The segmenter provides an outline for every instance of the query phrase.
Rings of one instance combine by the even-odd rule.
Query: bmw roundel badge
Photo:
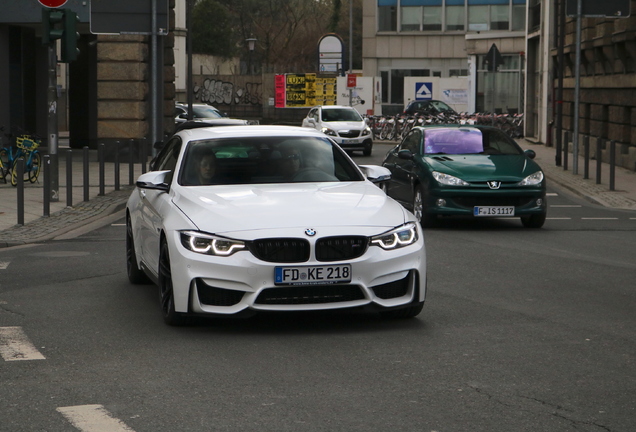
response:
[[[316,235],[316,231],[314,229],[310,228],[309,228],[305,230],[305,234],[310,237]]]

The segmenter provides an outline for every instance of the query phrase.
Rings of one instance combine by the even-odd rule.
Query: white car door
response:
[[[160,237],[163,226],[163,215],[170,210],[171,202],[171,193],[159,190],[151,189],[140,189],[140,233],[142,254],[142,258],[152,271],[158,271],[159,256],[160,248]],[[174,172],[181,147],[181,140],[178,136],[172,138],[166,145],[159,154],[153,167],[153,170],[160,171],[169,171],[165,177],[165,181],[169,186],[172,182]]]

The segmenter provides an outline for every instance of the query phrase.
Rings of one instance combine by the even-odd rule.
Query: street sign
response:
[[[427,82],[429,83],[415,83],[415,100],[429,100],[433,98],[433,83]]]
[[[582,16],[587,17],[627,18],[630,14],[630,0],[605,0],[601,1],[597,0],[581,0],[582,4]],[[576,16],[577,12],[578,0],[567,0],[566,7],[566,14],[571,17]]]
[[[503,57],[495,44],[493,43],[489,51],[486,56],[485,61],[487,64],[487,70],[491,72],[497,72],[498,68],[504,63]]]
[[[357,84],[357,76],[352,74],[348,74],[347,77],[347,88],[355,88]]]
[[[38,0],[41,5],[46,7],[53,8],[57,8],[62,6],[69,0]]]

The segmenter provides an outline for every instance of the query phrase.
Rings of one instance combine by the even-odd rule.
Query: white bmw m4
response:
[[[166,324],[182,325],[192,316],[213,316],[250,315],[259,311],[302,311],[362,308],[390,317],[409,318],[421,313],[426,296],[426,256],[423,232],[413,215],[384,193],[377,183],[388,179],[389,170],[376,166],[357,166],[345,152],[326,135],[309,128],[255,125],[199,128],[180,131],[166,142],[151,164],[151,171],[140,176],[127,204],[127,271],[131,283],[155,282],[159,287],[161,310]]]

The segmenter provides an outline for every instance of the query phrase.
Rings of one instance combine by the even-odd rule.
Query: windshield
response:
[[[223,118],[223,115],[215,108],[211,106],[193,106],[193,118]]]
[[[354,109],[346,109],[322,109],[322,121],[328,122],[349,121],[353,121],[357,122],[362,121],[362,119],[358,112]]]
[[[425,131],[424,144],[424,153],[429,154],[494,154],[515,155],[523,153],[516,143],[499,130],[495,129],[459,128],[440,128],[438,129],[429,129]]]
[[[189,143],[182,161],[179,177],[179,184],[187,186],[231,184],[247,184],[317,182],[364,181],[364,179],[357,168],[344,152],[325,138],[315,137],[242,137],[195,141]]]

